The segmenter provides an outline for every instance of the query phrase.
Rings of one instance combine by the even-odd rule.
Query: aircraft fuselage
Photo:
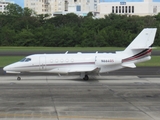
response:
[[[4,70],[9,73],[16,72],[41,72],[58,73],[62,73],[66,74],[72,72],[76,72],[89,71],[99,69],[99,73],[102,73],[112,71],[118,69],[123,68],[121,65],[121,58],[117,58],[116,54],[112,53],[89,53],[78,53],[76,54],[38,54],[27,56],[25,59],[5,67]]]

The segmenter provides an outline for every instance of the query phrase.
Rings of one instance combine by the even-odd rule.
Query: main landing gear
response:
[[[89,78],[88,75],[85,75],[83,79],[84,80],[86,81],[90,79]]]
[[[82,72],[80,76],[82,79],[86,81],[89,80],[88,74],[84,72]]]

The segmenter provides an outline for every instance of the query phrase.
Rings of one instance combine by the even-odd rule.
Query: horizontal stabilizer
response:
[[[136,68],[135,64],[133,63],[123,63],[122,65],[123,67]]]
[[[133,50],[140,50],[149,49],[149,47],[142,47],[144,48],[140,47],[135,47],[137,48],[130,48]]]

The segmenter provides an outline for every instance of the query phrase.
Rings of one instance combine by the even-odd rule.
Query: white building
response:
[[[98,5],[98,12],[100,13],[100,17],[104,17],[104,15],[107,15],[111,13],[121,14],[134,15],[144,16],[147,15],[155,15],[159,13],[160,11],[160,0],[101,0],[99,4]]]
[[[60,14],[73,13],[84,16],[87,15],[88,12],[97,12],[97,5],[99,2],[99,0],[24,0],[24,7],[28,7],[28,8],[32,9],[38,13],[36,14],[52,14],[50,15],[56,14]]]
[[[91,0],[66,0],[65,3],[61,2],[64,0],[59,0],[59,4],[60,2],[58,9],[59,7],[58,11],[55,11],[54,14],[61,14],[74,13],[81,16],[85,16],[90,12],[96,12],[97,10],[97,6],[98,2],[97,1],[99,0],[93,0],[95,1]],[[63,5],[64,3],[65,5]],[[64,6],[64,8],[62,7]]]
[[[88,11],[86,12],[91,11],[97,11],[97,8],[98,0],[67,0],[68,2],[68,11],[74,11],[72,12],[83,11]]]
[[[53,11],[51,6],[54,6],[53,1],[55,0],[24,0],[24,7],[27,7],[33,10],[38,14],[47,14],[52,12],[50,11]]]
[[[0,0],[0,11],[1,13],[5,11],[5,7],[10,3],[15,3],[13,1],[7,0]]]

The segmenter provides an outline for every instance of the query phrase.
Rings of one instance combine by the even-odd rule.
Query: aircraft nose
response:
[[[6,71],[10,68],[7,66],[6,66],[2,69],[5,71]]]
[[[2,69],[7,73],[21,73],[18,71],[16,71],[15,67],[14,69],[14,64],[13,64],[6,66]]]

